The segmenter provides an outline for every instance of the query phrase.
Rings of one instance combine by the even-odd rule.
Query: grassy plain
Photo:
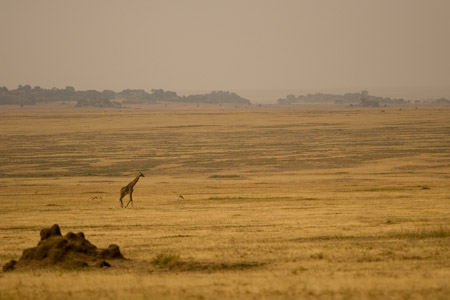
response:
[[[130,261],[108,269],[68,270],[35,270],[0,273],[0,299],[212,299],[216,298],[249,299],[349,299],[448,299],[450,290],[450,108],[432,108],[326,109],[263,107],[198,107],[169,108],[158,106],[151,108],[137,107],[117,110],[26,107],[22,109],[2,106],[0,114],[0,264],[19,258],[23,249],[37,245],[40,229],[58,223],[64,233],[83,231],[89,241],[101,248],[115,242]],[[121,209],[118,200],[120,188],[128,183],[140,170],[146,175],[135,187],[133,208]]]

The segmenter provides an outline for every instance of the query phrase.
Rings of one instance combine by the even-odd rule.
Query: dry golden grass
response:
[[[426,108],[349,109],[345,110],[212,107],[183,107],[176,109],[159,106],[154,109],[91,110],[55,109],[49,112],[39,108],[5,108],[0,114],[0,264],[19,258],[23,249],[34,246],[38,242],[40,229],[58,223],[64,233],[83,231],[89,241],[101,248],[116,242],[130,262],[113,265],[111,269],[14,271],[0,274],[0,299],[75,299],[86,298],[109,299],[197,299],[224,298],[243,299],[354,298],[385,299],[389,298],[446,299],[450,293],[450,110]],[[120,188],[132,180],[140,170],[146,175],[135,187],[134,208],[121,209],[118,199]]]

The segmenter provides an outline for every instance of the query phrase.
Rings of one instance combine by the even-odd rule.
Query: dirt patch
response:
[[[58,267],[73,269],[78,268],[91,267],[109,267],[112,265],[104,259],[112,260],[124,258],[120,251],[119,246],[112,244],[107,248],[98,248],[87,240],[83,232],[76,233],[70,232],[63,236],[58,225],[56,224],[51,227],[42,229],[40,233],[41,239],[36,247],[25,249],[22,255],[17,262],[12,260],[3,266],[3,271],[11,271],[15,269],[35,268]]]

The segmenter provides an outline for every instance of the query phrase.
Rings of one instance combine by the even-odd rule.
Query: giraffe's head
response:
[[[145,177],[143,173],[141,172],[139,172],[139,176],[144,177]]]

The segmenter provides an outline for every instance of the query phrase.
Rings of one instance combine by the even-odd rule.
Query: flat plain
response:
[[[242,107],[190,106],[173,108],[162,106],[115,109],[81,109],[45,107],[2,107],[0,113],[0,264],[19,258],[23,250],[36,245],[42,228],[58,223],[64,233],[82,231],[88,240],[101,248],[113,243],[119,245],[128,262],[113,264],[109,269],[32,269],[0,273],[0,299],[213,299],[217,298],[240,299],[448,299],[450,292],[450,109],[429,107],[343,108],[322,108],[263,106]],[[119,190],[140,172],[146,174],[135,187],[133,208],[120,209]]]

